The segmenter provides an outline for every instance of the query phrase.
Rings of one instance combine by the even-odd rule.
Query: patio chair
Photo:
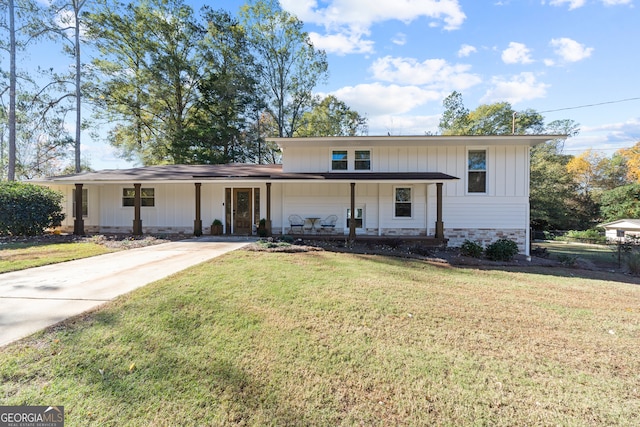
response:
[[[304,231],[305,220],[300,216],[295,214],[291,214],[288,218],[290,225],[290,232],[293,232],[294,228],[298,228],[300,232],[301,233],[305,232]]]
[[[325,231],[330,231],[335,229],[336,224],[338,217],[335,215],[329,215],[320,222],[321,229]]]

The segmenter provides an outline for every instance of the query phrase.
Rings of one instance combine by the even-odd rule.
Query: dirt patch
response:
[[[131,249],[165,243],[185,239],[185,235],[164,235],[154,236],[150,235],[140,236],[135,236],[119,234],[78,236],[70,234],[45,234],[37,236],[18,236],[0,237],[0,249],[3,244],[12,243],[35,244],[45,244],[68,243],[89,242],[98,244],[113,249]]]

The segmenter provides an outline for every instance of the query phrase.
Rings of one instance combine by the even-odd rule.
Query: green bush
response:
[[[625,259],[625,263],[629,271],[632,275],[640,275],[640,252],[631,252],[633,253],[629,253]]]
[[[462,255],[476,258],[480,258],[482,255],[484,250],[482,245],[478,243],[469,240],[465,240],[461,246],[460,251]]]
[[[62,194],[45,187],[32,184],[16,182],[1,182],[0,187],[0,235],[35,235],[42,234],[47,228],[59,225],[64,218],[61,205]]]
[[[572,241],[576,241],[586,243],[602,244],[606,243],[606,238],[603,232],[597,229],[590,229],[581,231],[571,230],[566,233],[564,237],[568,240]]]
[[[508,239],[500,239],[495,242],[491,243],[485,250],[485,254],[488,259],[495,261],[508,261],[512,260],[514,256],[518,254],[518,248],[517,243],[513,241]]]

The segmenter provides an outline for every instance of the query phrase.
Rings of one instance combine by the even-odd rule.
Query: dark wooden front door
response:
[[[234,225],[233,230],[234,234],[242,234],[247,235],[252,234],[252,189],[248,188],[235,188],[233,191],[233,217]]]

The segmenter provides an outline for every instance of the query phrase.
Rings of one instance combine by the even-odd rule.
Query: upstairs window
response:
[[[141,207],[155,207],[155,192],[154,188],[141,188]],[[133,207],[135,199],[135,188],[123,188],[122,207]]]
[[[395,190],[394,216],[397,218],[410,218],[412,215],[412,189],[409,187],[396,187]]]
[[[486,164],[486,150],[468,150],[468,193],[486,193],[486,175],[487,171]]]
[[[355,170],[371,170],[371,156],[369,150],[355,150]]]
[[[334,150],[332,153],[332,170],[348,170],[348,156],[346,150]]]

